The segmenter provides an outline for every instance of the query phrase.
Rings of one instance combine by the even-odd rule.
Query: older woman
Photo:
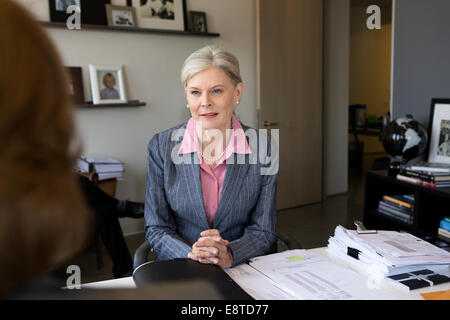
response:
[[[188,258],[204,263],[213,263],[225,268],[242,263],[252,257],[265,254],[272,249],[276,238],[276,190],[277,172],[264,172],[263,168],[269,164],[270,145],[268,137],[243,125],[234,114],[234,108],[239,103],[243,90],[238,61],[235,56],[224,50],[207,46],[191,54],[183,64],[182,79],[189,108],[192,116],[188,122],[157,134],[149,141],[145,214],[147,239],[160,260],[179,258]],[[258,145],[267,146],[267,150],[257,149]]]

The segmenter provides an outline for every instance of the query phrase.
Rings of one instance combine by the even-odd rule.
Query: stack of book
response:
[[[449,243],[450,243],[450,217],[445,217],[445,218],[441,220],[439,229],[438,230],[438,238]]]
[[[90,156],[86,156],[82,155],[77,164],[77,169],[82,172],[89,173],[97,173],[99,181],[111,179],[123,180],[123,176],[124,168],[123,164],[119,161],[115,159],[108,157]]]
[[[406,167],[397,175],[397,179],[426,187],[433,188],[443,188],[450,187],[450,164],[433,163],[423,162],[419,162],[412,165]]]
[[[413,224],[414,200],[414,194],[406,194],[404,195],[384,195],[382,199],[380,200],[378,208],[379,213],[401,221],[409,224]]]

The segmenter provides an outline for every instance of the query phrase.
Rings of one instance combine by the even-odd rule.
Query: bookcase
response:
[[[444,217],[450,215],[450,188],[445,188],[433,189],[415,185],[398,180],[394,177],[387,174],[387,171],[368,171],[366,175],[364,208],[364,225],[371,229],[405,231],[424,239],[429,240],[436,240],[440,221]],[[413,194],[415,198],[412,225],[397,219],[381,214],[377,210],[380,201],[384,195],[396,195],[399,194]]]

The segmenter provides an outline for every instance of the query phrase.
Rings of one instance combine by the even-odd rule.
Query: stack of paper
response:
[[[331,254],[343,259],[355,266],[369,273],[385,277],[407,272],[415,271],[426,268],[432,268],[438,266],[450,266],[450,253],[408,233],[401,233],[393,231],[379,231],[374,234],[358,234],[357,231],[345,229],[341,226],[336,227],[334,237],[330,237],[327,251]]]
[[[290,250],[279,253],[253,258],[249,263],[225,270],[231,278],[255,299],[287,300],[292,299],[324,300],[381,299],[394,299],[395,297],[388,292],[380,288],[372,288],[365,277],[349,268],[343,266],[320,254],[303,250]]]
[[[77,164],[77,169],[83,172],[91,173],[96,171],[99,180],[115,179],[122,180],[124,168],[123,164],[119,161],[110,157],[98,156],[86,156],[82,155]]]

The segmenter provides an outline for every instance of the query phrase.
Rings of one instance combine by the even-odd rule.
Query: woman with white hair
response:
[[[202,263],[209,263],[228,268],[246,261],[252,257],[265,254],[273,250],[276,238],[276,194],[277,172],[265,173],[264,168],[270,165],[268,160],[274,155],[276,150],[270,151],[270,138],[242,124],[234,113],[234,109],[239,103],[244,89],[237,59],[234,55],[222,49],[207,46],[192,53],[186,60],[182,68],[181,77],[190,111],[192,117],[185,123],[157,134],[150,141],[148,147],[147,183],[146,192],[145,217],[146,238],[160,260],[179,258],[189,258]],[[264,145],[264,150],[258,147]]]

